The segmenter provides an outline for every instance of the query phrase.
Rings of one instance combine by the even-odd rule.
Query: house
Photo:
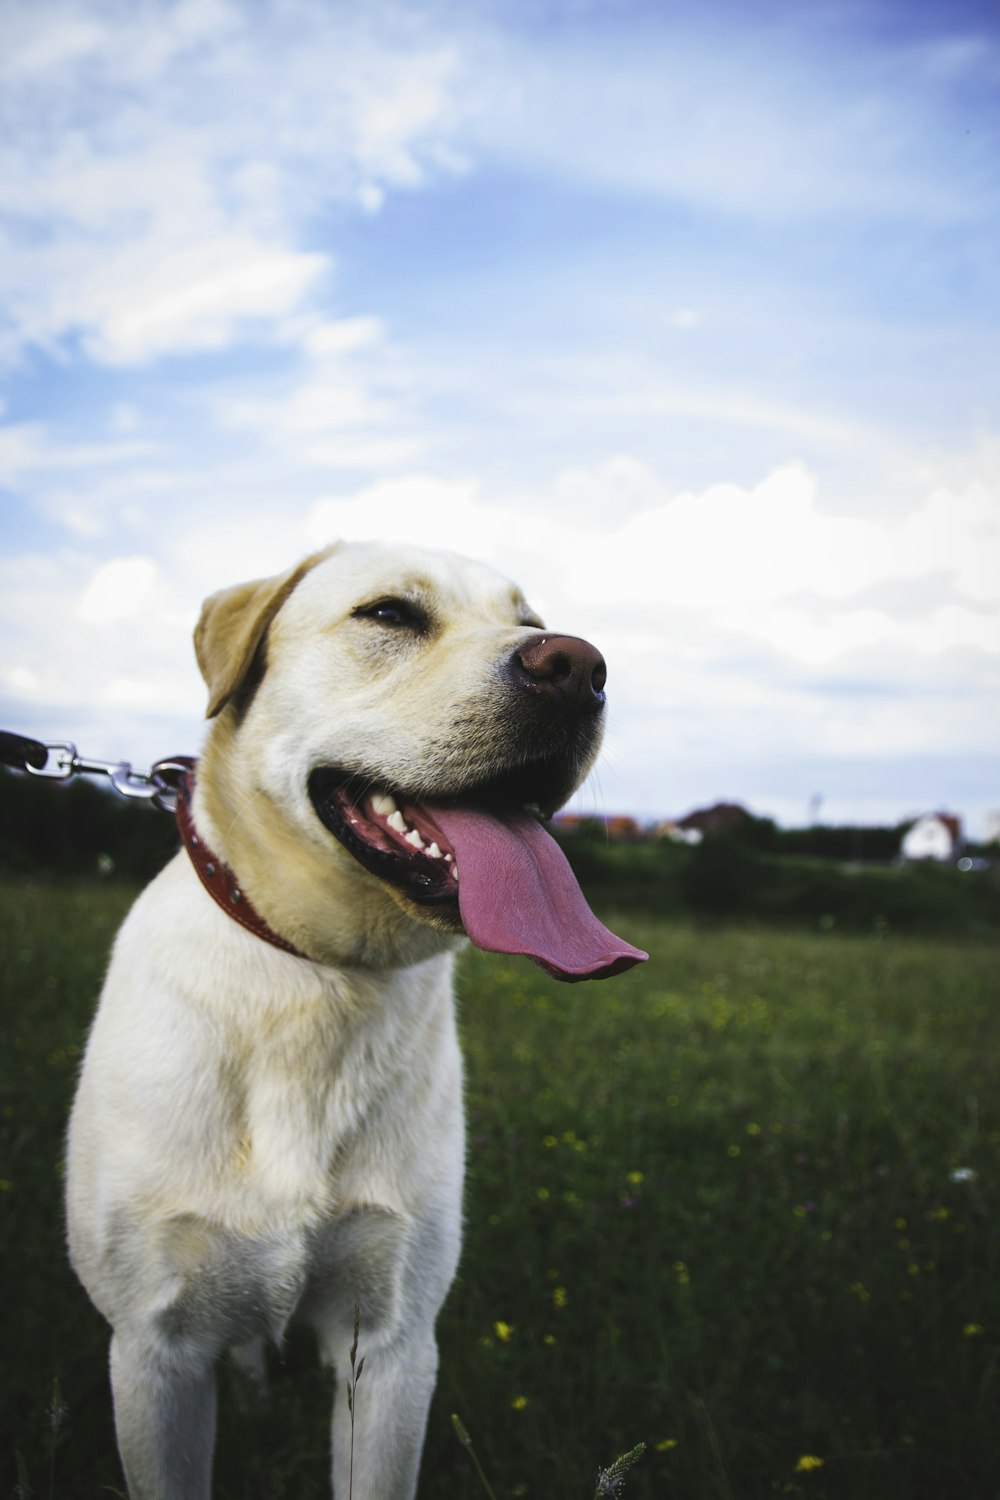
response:
[[[561,812],[554,815],[551,821],[551,828],[554,833],[575,837],[582,833],[585,827],[593,825],[595,819],[578,814]]]
[[[703,837],[731,832],[750,819],[751,815],[740,805],[735,803],[719,802],[709,807],[693,811],[677,821],[677,827],[685,834],[695,831]]]
[[[610,815],[603,817],[570,813],[557,813],[551,821],[552,832],[573,838],[589,831],[597,831],[609,842],[640,842],[645,836],[643,828],[635,818],[627,815]]]
[[[657,823],[652,832],[653,838],[660,841],[697,845],[702,841],[703,835],[702,831],[697,827],[683,828],[675,821],[667,819]]]
[[[643,828],[634,817],[627,815],[611,815],[606,818],[605,823],[608,838],[610,842],[641,842],[645,837]]]
[[[909,860],[933,859],[940,861],[949,861],[957,857],[963,841],[960,819],[955,815],[938,812],[923,815],[917,819],[903,837],[900,850],[901,856]]]

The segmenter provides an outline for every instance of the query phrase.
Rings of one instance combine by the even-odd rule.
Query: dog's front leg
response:
[[[413,1329],[365,1354],[362,1372],[353,1389],[353,1417],[347,1398],[347,1386],[352,1374],[349,1360],[338,1350],[334,1359],[337,1378],[333,1422],[333,1494],[338,1500],[414,1500],[428,1413],[437,1375],[438,1353],[432,1330],[422,1336]]]
[[[117,1440],[131,1500],[210,1500],[212,1458],[215,1438],[216,1394],[212,1359],[187,1344],[165,1344],[161,1339],[130,1332],[116,1332],[111,1343],[111,1371]]]

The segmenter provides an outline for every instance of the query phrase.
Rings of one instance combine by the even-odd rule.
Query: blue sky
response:
[[[606,757],[580,805],[666,816],[724,795],[795,824],[818,793],[827,820],[893,820],[933,806],[960,811],[976,834],[999,804],[997,683],[1000,652],[1000,28],[993,5],[813,4],[339,4],[306,0],[14,3],[0,11],[0,714],[3,724],[138,762],[199,745],[203,700],[189,635],[201,598],[222,584],[275,571],[335,534],[403,537],[471,552],[516,577],[552,624],[593,638],[609,657],[612,722]]]

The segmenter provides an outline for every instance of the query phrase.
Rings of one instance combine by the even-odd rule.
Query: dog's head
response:
[[[587,641],[547,631],[516,588],[488,568],[453,555],[371,544],[337,545],[278,577],[224,591],[207,600],[195,634],[197,657],[209,688],[209,716],[216,719],[203,763],[217,793],[222,782],[230,821],[255,797],[261,816],[276,812],[291,835],[315,853],[322,840],[327,858],[376,878],[381,890],[411,917],[442,931],[476,936],[474,911],[499,900],[481,888],[515,880],[518,866],[545,861],[536,820],[555,811],[577,787],[595,760],[604,727],[606,664]],[[480,936],[496,931],[485,919]]]

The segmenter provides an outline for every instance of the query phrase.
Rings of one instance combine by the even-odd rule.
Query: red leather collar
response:
[[[301,958],[309,957],[274,931],[259,914],[241,889],[233,871],[205,844],[194,825],[191,809],[196,761],[190,758],[189,767],[179,782],[175,813],[180,835],[186,851],[204,887],[220,907],[235,921],[255,936],[289,954]]]

